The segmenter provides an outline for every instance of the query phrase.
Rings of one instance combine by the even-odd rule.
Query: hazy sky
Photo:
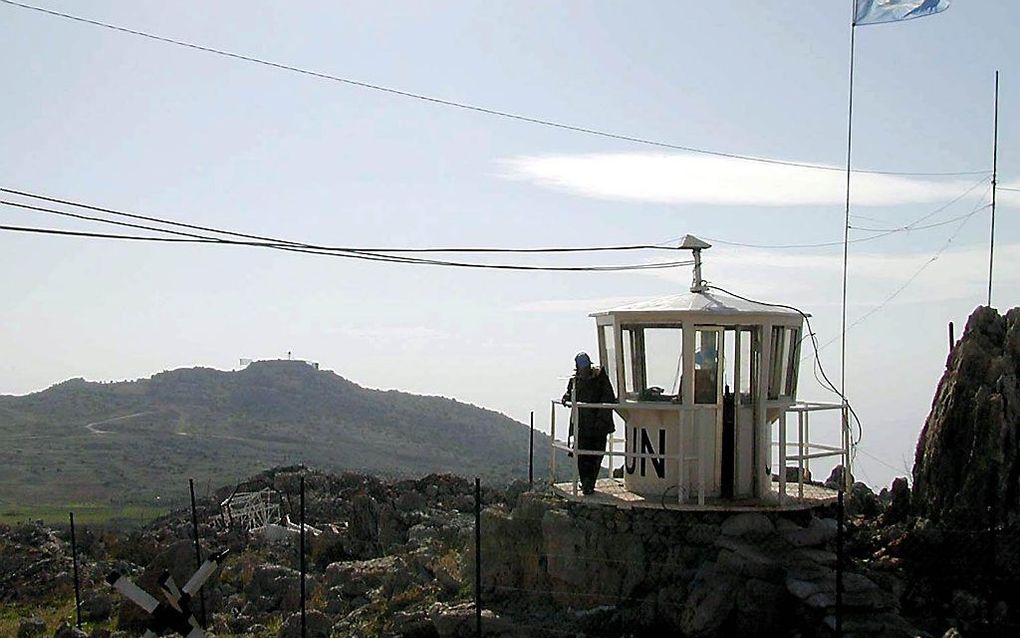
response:
[[[842,174],[743,162],[669,151],[485,116],[226,59],[0,4],[0,172],[2,185],[181,220],[300,240],[349,245],[466,245],[511,246],[656,243],[690,233],[715,240],[764,244],[823,243],[842,239]],[[659,274],[530,274],[373,264],[247,248],[139,244],[0,234],[0,393],[30,393],[70,377],[131,379],[182,366],[236,367],[239,358],[307,357],[362,385],[457,397],[526,420],[533,409],[542,428],[578,350],[595,348],[589,312],[609,303],[683,291],[691,278],[688,270]],[[839,166],[845,155],[849,1],[617,2],[38,2],[43,6],[231,51],[414,92],[682,145]],[[993,73],[1000,68],[1000,184],[1020,187],[1017,71],[1020,4],[990,0],[959,1],[934,18],[858,29],[854,162],[860,168],[917,172],[991,170]],[[900,294],[849,332],[848,393],[865,423],[857,476],[878,487],[906,472],[947,353],[947,321],[961,328],[971,310],[985,299],[989,216],[984,209],[966,220],[851,245],[849,320],[859,320],[909,281]],[[706,253],[705,277],[742,294],[798,306],[814,316],[825,366],[837,380],[841,248],[749,249],[718,244]],[[910,177],[863,175],[854,178],[854,225],[896,228],[952,202],[924,223],[938,223],[965,215],[988,200],[985,176]],[[1019,192],[1000,192],[995,306],[1016,306],[1020,287]],[[77,228],[84,225],[0,207],[2,223]],[[801,397],[831,401],[803,364]],[[545,259],[558,264],[609,262],[612,256]]]

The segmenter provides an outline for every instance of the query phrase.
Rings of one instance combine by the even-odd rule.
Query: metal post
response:
[[[678,504],[683,504],[687,497],[685,465],[687,449],[685,444],[684,437],[686,430],[685,426],[690,427],[688,416],[690,412],[684,411],[681,406],[678,410],[678,419],[681,425],[679,429],[678,442]],[[636,454],[640,448],[635,439],[635,443],[634,447],[631,451],[632,454]]]
[[[534,479],[533,469],[534,463],[534,411],[531,411],[530,416],[530,432],[529,445],[528,468],[528,473],[529,489],[533,489]]]
[[[955,344],[954,324],[951,320],[948,325],[949,337],[949,352],[951,353]]]
[[[191,503],[191,507],[195,552],[196,569],[201,568],[202,563],[199,536],[199,532],[197,518],[197,511],[194,487],[194,480],[189,477],[189,483]],[[204,594],[204,590],[200,590],[200,620],[202,628],[206,628],[206,612]]]
[[[305,551],[305,478],[302,474],[299,484],[300,494],[299,498],[300,506],[299,518],[300,524],[299,548],[300,556],[299,562],[300,574],[301,624],[301,637],[305,638],[306,634],[306,574]]]
[[[804,470],[805,444],[804,440],[805,436],[805,412],[801,411],[798,414],[798,498],[804,498]]]
[[[778,460],[779,470],[779,488],[778,501],[780,505],[784,504],[786,493],[786,471],[787,455],[786,451],[787,439],[786,435],[787,429],[786,412],[782,411],[779,422],[779,456]]]
[[[806,410],[803,414],[804,422],[804,432],[803,436],[805,449],[810,453],[811,450],[810,439],[810,412]],[[810,462],[810,454],[809,457],[804,460],[804,467],[808,475],[811,475]]]
[[[851,201],[852,150],[853,97],[854,85],[855,28],[856,8],[851,23],[849,76],[846,163],[845,215],[843,229],[844,233],[842,275],[841,324],[841,347],[840,396],[846,399],[846,345],[847,329],[848,259]]]
[[[992,284],[994,249],[995,221],[996,203],[997,177],[997,150],[998,128],[998,83],[999,71],[995,72],[995,89],[994,112],[993,135],[993,164],[991,198],[991,213],[989,259],[988,294],[987,299],[987,305],[990,307],[992,303]]]
[[[480,517],[481,506],[480,479],[476,476],[475,481],[475,593],[475,621],[476,635],[482,637],[481,620],[481,540]]]
[[[555,401],[551,401],[551,409],[550,432],[551,448],[550,471],[550,485],[554,485],[556,476],[556,405]]]
[[[72,552],[75,598],[76,624],[78,629],[81,629],[81,613],[80,584],[77,556],[75,527],[73,511],[69,513],[70,525],[70,529]]]
[[[577,387],[576,381],[571,387],[571,407],[570,426],[573,433],[573,437],[567,436],[571,441],[571,446],[573,453],[573,472],[572,495],[576,497],[578,488],[579,476],[579,465],[578,444],[580,427],[579,424],[579,412],[576,395]]]
[[[844,518],[845,514],[844,501],[844,492],[841,488],[838,493],[837,542],[836,585],[836,604],[835,608],[836,636],[842,637],[843,589],[844,544]]]
[[[844,397],[842,404],[842,439],[843,451],[842,455],[843,461],[843,484],[840,491],[845,491],[849,490],[853,487],[850,448],[850,433],[848,403]]]

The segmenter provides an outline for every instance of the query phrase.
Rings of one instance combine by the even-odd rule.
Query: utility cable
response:
[[[888,229],[851,228],[867,232],[876,232],[877,234],[848,240],[850,244],[869,242],[895,234],[938,227],[945,223],[939,223],[922,226],[917,226],[921,222],[930,218],[962,200],[981,184],[989,182],[987,174],[962,193],[951,200],[904,226]],[[765,249],[790,249],[817,248],[843,246],[843,240],[814,243],[786,244],[761,244],[732,241],[709,237],[702,237],[707,241],[724,245],[739,247]],[[971,213],[946,222],[950,223],[958,219],[966,218]]]
[[[393,256],[335,252],[327,252],[290,245],[283,245],[261,242],[202,237],[162,237],[76,231],[61,229],[0,225],[0,231],[17,232],[73,237],[151,242],[231,245],[270,248],[291,252],[380,262],[481,269],[558,272],[617,272],[671,268],[691,265],[693,261],[658,262],[639,264],[584,266],[540,266],[509,264],[491,264],[434,260],[415,260]]]
[[[949,247],[969,220],[978,213],[990,207],[990,204],[983,204],[964,216],[960,224],[941,247],[905,281],[881,302],[859,317],[847,327],[847,331],[862,323],[868,318],[886,306],[909,286],[932,264],[938,260]],[[823,349],[835,341],[838,335],[825,343],[820,347]]]
[[[851,447],[855,447],[863,437],[863,429],[859,418],[849,401],[843,393],[839,391],[829,378],[820,360],[817,336],[811,325],[810,316],[799,308],[789,305],[766,302],[745,297],[709,283],[708,288],[716,290],[750,303],[791,310],[797,313],[804,319],[808,333],[810,337],[814,353],[815,362],[825,382],[823,388],[828,389],[839,397],[844,403],[856,422],[858,431],[858,438],[856,442],[851,441]]]
[[[319,250],[381,253],[514,253],[518,254],[541,253],[608,252],[644,250],[663,250],[678,251],[678,247],[664,245],[670,242],[663,242],[656,244],[640,244],[573,247],[537,247],[515,248],[477,247],[407,248],[389,247],[354,247],[314,246]],[[311,245],[287,240],[225,230],[123,211],[11,188],[0,187],[0,192],[104,213],[116,216],[201,231],[310,248]],[[9,205],[20,205],[12,202],[3,202]]]
[[[434,104],[547,127],[649,146],[744,161],[808,169],[844,172],[844,168],[835,166],[770,158],[718,151],[686,145],[668,143],[645,138],[560,122],[436,97],[343,77],[206,46],[41,7],[8,0],[0,0],[8,5],[160,42],[272,68]],[[871,170],[854,169],[855,173],[908,176],[954,176],[986,173],[988,171],[918,172]]]

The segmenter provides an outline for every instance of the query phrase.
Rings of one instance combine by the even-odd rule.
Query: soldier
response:
[[[575,356],[575,374],[569,381],[561,402],[565,406],[571,401],[572,393],[576,393],[575,399],[579,403],[616,403],[616,397],[608,374],[600,367],[593,366],[589,356],[582,352]],[[582,450],[605,450],[608,436],[615,428],[612,408],[579,408],[577,420],[577,449]],[[594,492],[603,456],[602,454],[578,454],[577,465],[583,494],[589,495]],[[573,420],[570,427],[570,435],[575,433]]]

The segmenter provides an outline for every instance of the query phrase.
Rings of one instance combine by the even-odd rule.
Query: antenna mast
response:
[[[993,168],[991,186],[991,211],[989,259],[988,289],[987,296],[987,305],[990,307],[992,303],[992,292],[993,268],[996,201],[997,175],[997,149],[998,127],[998,96],[999,72],[996,70],[995,77],[994,108],[993,131]]]
[[[684,236],[679,246],[680,249],[684,249],[691,250],[694,258],[693,276],[690,291],[699,293],[707,290],[707,286],[702,276],[701,250],[712,247],[710,244],[690,234]]]

